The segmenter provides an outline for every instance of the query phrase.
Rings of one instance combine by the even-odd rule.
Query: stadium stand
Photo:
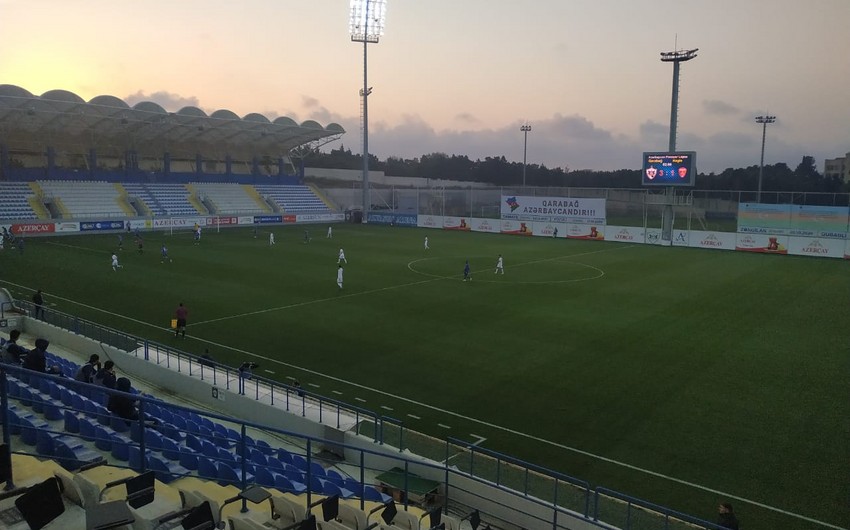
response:
[[[210,206],[211,213],[231,213],[262,214],[270,212],[270,208],[262,202],[262,198],[258,196],[250,186],[228,183],[218,183],[198,182],[193,184],[202,202]],[[253,196],[248,193],[253,192]]]
[[[45,202],[58,198],[63,207],[62,213],[70,218],[113,217],[126,217],[129,213],[120,203],[121,195],[119,191],[113,184],[102,181],[53,181],[38,181],[44,193]]]
[[[0,219],[30,219],[38,217],[29,202],[34,195],[32,188],[27,183],[21,182],[0,182]]]
[[[190,200],[190,192],[185,185],[179,184],[149,183],[125,183],[124,187],[130,196],[140,199],[151,211],[154,216],[167,216],[196,215],[200,213]]]
[[[290,213],[324,213],[329,211],[328,207],[313,191],[309,186],[303,185],[255,185],[256,190],[264,197],[268,200],[272,201],[283,211]]]

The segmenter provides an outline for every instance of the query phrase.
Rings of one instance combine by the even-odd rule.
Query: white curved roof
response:
[[[205,152],[209,151],[248,155],[282,155],[301,145],[343,134],[344,130],[339,124],[331,123],[325,127],[310,119],[299,125],[291,118],[281,117],[271,121],[261,113],[249,113],[243,119],[228,109],[217,110],[208,115],[197,107],[187,106],[172,114],[153,101],[144,101],[131,106],[121,99],[111,95],[99,95],[87,102],[74,93],[64,90],[51,90],[38,97],[16,85],[0,85],[0,134],[10,147],[45,146],[48,142],[56,146],[133,148],[139,151]]]

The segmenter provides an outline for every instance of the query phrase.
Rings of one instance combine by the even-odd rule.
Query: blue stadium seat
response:
[[[363,496],[364,500],[377,502],[384,503],[388,502],[391,498],[389,495],[382,493],[372,486],[366,485],[364,488]]]
[[[116,459],[123,462],[129,461],[129,448],[130,442],[127,438],[117,434],[111,434],[111,455]]]
[[[94,441],[96,434],[96,428],[97,423],[86,417],[79,418],[80,431],[80,436],[85,440],[90,441]]]
[[[164,457],[174,461],[179,461],[180,457],[180,448],[175,441],[167,437],[162,437],[161,441],[162,443],[162,447],[161,452]]]
[[[199,460],[198,456],[193,452],[189,452],[184,450],[179,453],[179,463],[184,467],[191,470],[198,470],[199,466]]]
[[[218,479],[218,466],[216,462],[202,455],[197,455],[198,465],[198,475],[203,478],[214,480]]]
[[[95,428],[95,445],[99,450],[110,452],[112,447],[111,435],[104,426],[97,425]]]
[[[220,485],[225,486],[230,484],[237,485],[242,485],[241,470],[238,473],[237,470],[232,467],[231,463],[225,462],[220,462],[218,466],[218,481]],[[254,482],[254,475],[248,472],[245,477],[245,483],[250,484]]]
[[[72,447],[63,441],[55,440],[55,457],[63,467],[69,470],[76,470],[82,465],[102,460],[102,456],[96,452],[82,447]]]
[[[307,488],[303,483],[291,480],[283,475],[275,475],[275,488],[281,491],[292,493],[297,495],[306,492]]]
[[[331,481],[323,481],[323,489],[322,493],[327,496],[331,496],[336,495],[342,498],[347,499],[355,497],[354,492],[343,488]]]
[[[63,414],[64,418],[64,431],[69,433],[76,434],[80,432],[80,421],[77,415],[73,412],[69,410],[65,410]]]

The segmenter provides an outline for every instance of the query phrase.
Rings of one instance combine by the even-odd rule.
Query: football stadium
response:
[[[305,530],[593,530],[719,530],[716,507],[731,503],[746,529],[841,530],[850,518],[847,500],[850,366],[846,340],[850,199],[847,194],[775,193],[768,202],[745,193],[693,190],[696,152],[644,152],[641,189],[508,187],[386,176],[370,184],[368,165],[361,171],[309,168],[309,154],[348,134],[339,124],[186,106],[174,113],[149,100],[134,104],[107,94],[87,100],[60,88],[37,95],[18,85],[0,85],[0,407],[2,418],[0,528],[205,528]]]

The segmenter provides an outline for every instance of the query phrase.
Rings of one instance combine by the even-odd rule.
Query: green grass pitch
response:
[[[118,245],[114,234],[29,239],[24,255],[7,250],[0,253],[3,285],[28,300],[34,288],[43,288],[49,306],[199,354],[208,348],[215,359],[232,365],[259,359],[260,374],[286,381],[287,376],[320,386],[316,391],[404,420],[406,427],[438,437],[487,438],[481,446],[713,521],[717,503],[726,493],[842,527],[850,520],[847,499],[850,470],[848,311],[849,264],[843,261],[704,250],[374,226],[336,225],[332,241],[325,238],[325,227],[311,227],[312,242],[303,243],[303,226],[262,227],[256,239],[250,229],[206,230],[198,246],[189,232],[145,233],[145,254],[139,254],[128,236],[119,255],[123,269],[112,271],[109,258]],[[745,529],[825,527],[733,499]],[[190,308],[187,340],[175,339],[167,327],[180,301]],[[336,287],[338,248],[345,248],[344,289]],[[470,260],[473,281],[461,282],[464,260]],[[505,275],[493,274],[498,253],[505,257]],[[159,246],[167,243],[172,262],[160,263]],[[269,247],[268,232],[274,231],[277,244]],[[253,360],[229,346],[259,355]],[[427,234],[431,249],[422,248]]]

